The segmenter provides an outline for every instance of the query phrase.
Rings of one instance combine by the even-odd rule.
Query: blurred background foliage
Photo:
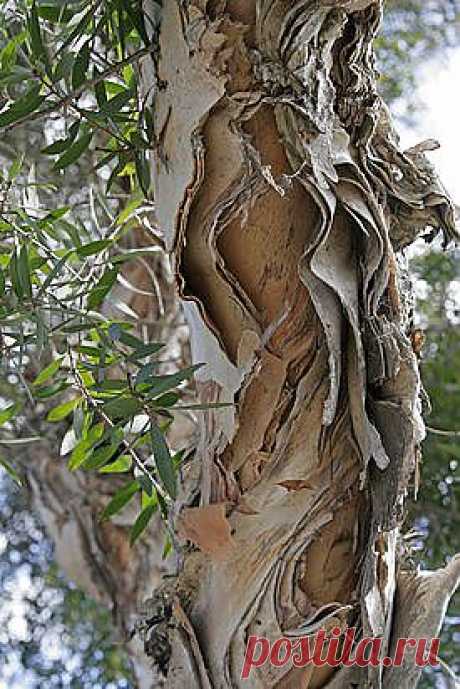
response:
[[[381,75],[381,90],[387,102],[397,109],[399,115],[407,124],[417,119],[423,111],[423,103],[417,98],[416,89],[420,68],[434,57],[441,61],[447,50],[458,45],[460,37],[460,0],[386,0],[384,19],[379,37],[376,42],[378,65]]]
[[[125,655],[113,641],[112,623],[109,614],[60,575],[53,561],[53,548],[35,514],[31,512],[25,500],[26,494],[17,487],[10,478],[2,474],[0,480],[0,685],[2,689],[33,689],[41,687],[48,689],[126,689],[133,686],[129,664]]]
[[[52,560],[53,548],[36,516],[28,508],[25,495],[8,476],[2,474],[0,491],[0,689],[70,688],[75,689],[132,689],[134,685],[127,658],[120,647],[112,641],[110,615],[63,579]],[[431,248],[421,250],[411,261],[417,286],[416,323],[424,330],[425,342],[422,358],[423,381],[431,399],[432,410],[426,419],[430,429],[424,449],[421,490],[407,522],[407,530],[414,528],[420,532],[418,561],[426,568],[441,566],[449,554],[460,551],[460,342],[458,326],[460,317],[460,254],[455,250],[447,253]],[[97,239],[109,213],[113,216],[131,201],[136,191],[136,161],[130,157],[130,138],[124,145],[127,157],[121,159],[124,167],[108,195],[104,186],[113,167],[97,168],[93,149],[89,148],[72,167],[72,174],[61,175],[39,151],[69,130],[69,120],[57,113],[52,118],[53,137],[41,121],[7,132],[0,141],[0,158],[8,166],[21,152],[26,154],[28,177],[23,180],[22,200],[34,207],[39,202],[42,209],[68,205],[82,233]],[[417,101],[416,86],[419,71],[430,59],[442,60],[446,50],[458,45],[460,37],[460,0],[387,0],[385,20],[377,44],[382,93],[406,123],[418,117],[424,105]],[[445,659],[459,671],[460,601],[458,596],[450,611],[442,648]],[[1,2],[0,45],[6,45],[14,23],[11,3]],[[423,687],[448,686],[440,676],[426,674],[423,680]],[[49,185],[39,189],[35,180],[47,178]]]
[[[423,567],[432,569],[443,565],[447,557],[460,551],[460,305],[460,253],[457,248],[447,253],[433,248],[412,259],[411,264],[417,292],[416,315],[417,325],[422,329],[425,339],[421,364],[423,384],[430,398],[431,410],[425,415],[428,431],[428,435],[423,447],[423,459],[421,469],[421,484],[418,500],[414,502],[408,520],[408,527],[413,526],[422,536],[419,545],[418,559]],[[458,592],[452,602],[443,632],[442,649],[443,658],[459,675],[460,671],[460,596]],[[451,687],[445,679],[425,673],[420,687]]]

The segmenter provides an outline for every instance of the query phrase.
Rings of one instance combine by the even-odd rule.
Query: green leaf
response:
[[[124,253],[111,256],[111,260],[114,264],[127,262],[128,261],[137,259],[145,256],[152,257],[152,255],[157,253],[157,247],[147,247],[142,249],[129,249],[124,251]]]
[[[39,399],[47,399],[54,396],[59,393],[69,388],[71,384],[65,381],[59,381],[52,385],[41,387],[34,391],[34,396]]]
[[[64,360],[64,357],[59,357],[53,361],[46,367],[40,372],[33,382],[34,387],[42,384],[48,380],[59,370],[63,360]]]
[[[158,509],[158,502],[155,504],[150,504],[145,507],[138,516],[130,531],[130,545],[132,546],[145,530],[154,514]]]
[[[0,62],[2,70],[6,72],[15,66],[17,55],[17,50],[19,46],[23,43],[27,36],[27,31],[22,31],[7,42],[0,52]]]
[[[21,154],[14,160],[8,171],[8,180],[11,182],[15,180],[20,171],[21,171],[24,159],[24,154]]]
[[[85,245],[78,247],[77,251],[78,257],[87,257],[96,254],[100,253],[112,244],[111,240],[96,240]]]
[[[90,416],[87,410],[86,406],[79,405],[79,406],[75,408],[72,421],[72,427],[74,431],[76,439],[82,439],[84,430],[86,418]]]
[[[139,184],[146,198],[149,194],[151,182],[150,167],[144,152],[136,152],[135,161],[136,172]]]
[[[0,85],[5,86],[13,85],[25,82],[33,77],[33,72],[29,68],[16,64],[7,72],[0,70]]]
[[[74,253],[74,250],[70,250],[65,254],[61,258],[55,265],[41,286],[38,292],[38,296],[46,292],[47,288],[51,285],[54,280],[62,271],[71,255]]]
[[[117,420],[131,418],[142,410],[142,405],[139,400],[133,397],[120,397],[106,402],[103,406],[104,412],[113,420]]]
[[[168,558],[172,551],[173,545],[171,540],[168,536],[165,540],[162,556],[162,560],[166,560]]]
[[[128,390],[128,384],[126,379],[108,379],[99,383],[94,386],[94,390],[93,394],[98,393],[104,393],[110,396],[116,395],[121,392]]]
[[[65,216],[70,210],[70,206],[64,206],[55,209],[51,211],[43,218],[42,222],[45,223],[54,221],[59,219]]]
[[[65,168],[77,161],[88,147],[92,139],[93,132],[91,132],[82,136],[74,142],[56,162],[53,169],[60,170]]]
[[[123,107],[125,107],[133,97],[134,93],[131,89],[124,89],[123,91],[112,98],[107,102],[103,110],[114,117],[117,113],[121,113]]]
[[[85,81],[90,59],[90,41],[86,41],[82,46],[74,62],[72,73],[72,85],[73,89],[78,89]]]
[[[70,52],[64,52],[61,58],[56,61],[53,76],[53,81],[56,82],[60,81],[62,79],[67,80],[70,76],[72,71],[74,59],[74,54]]]
[[[46,97],[40,95],[41,85],[34,85],[25,95],[14,102],[7,110],[0,113],[0,128],[8,126],[32,113],[38,109]]]
[[[147,343],[147,344],[140,346],[136,348],[132,355],[129,356],[128,360],[134,362],[144,359],[153,355],[159,352],[164,347],[164,343]]]
[[[65,50],[76,38],[80,38],[84,33],[86,28],[91,21],[94,17],[95,7],[91,4],[88,11],[84,15],[60,47],[59,52],[61,53],[65,52]]]
[[[81,466],[84,470],[100,470],[116,453],[119,447],[119,443],[112,443],[112,444],[99,447],[88,455],[84,460]]]
[[[9,421],[21,410],[21,406],[19,403],[15,403],[1,410],[0,411],[0,426],[2,426]]]
[[[90,310],[94,310],[102,304],[105,298],[112,288],[116,281],[118,273],[118,268],[112,268],[106,270],[99,281],[91,291],[88,297],[88,307]]]
[[[52,144],[45,148],[40,151],[44,154],[49,155],[57,155],[64,152],[72,143],[75,139],[78,133],[80,126],[80,122],[78,121],[72,124],[69,129],[69,133],[67,138],[57,140]]]
[[[143,384],[150,384],[151,386],[148,392],[150,398],[156,397],[172,389],[177,388],[179,384],[186,380],[190,380],[193,376],[196,370],[202,367],[205,364],[199,364],[183,369],[174,374],[170,374],[162,376],[151,376],[144,381]]]
[[[23,483],[21,478],[14,468],[7,462],[4,458],[0,457],[0,466],[2,466],[16,483],[21,486]]]
[[[40,4],[37,9],[38,15],[47,21],[54,23],[68,23],[72,19],[75,14],[75,10],[67,7],[63,4],[59,4],[55,5],[50,4],[48,5],[44,5]]]
[[[132,457],[129,455],[123,455],[111,463],[106,465],[99,469],[99,473],[125,473],[131,470],[132,466]]]
[[[57,422],[62,420],[68,416],[78,405],[82,398],[78,397],[59,405],[55,407],[48,413],[47,418],[48,421]]]
[[[118,340],[127,346],[135,349],[144,347],[146,345],[143,341],[129,333],[128,333],[121,329],[116,331],[116,336],[112,335],[113,339]],[[114,330],[110,331],[114,333]]]
[[[144,200],[142,194],[136,194],[124,207],[116,219],[116,225],[121,225],[128,220],[133,213],[141,204]]]
[[[81,353],[93,358],[100,359],[103,350],[98,348],[99,347],[94,347],[86,345],[79,345],[75,348],[78,353]]]
[[[38,13],[35,1],[32,5],[28,21],[28,28],[30,39],[32,52],[34,56],[42,62],[48,70],[49,66],[49,62],[45,46],[42,38]]]
[[[93,320],[86,320],[84,321],[76,322],[65,326],[61,328],[63,333],[75,333],[80,332],[87,331],[93,328],[97,323]]]
[[[174,499],[176,498],[177,488],[176,474],[171,455],[163,434],[157,424],[153,422],[150,430],[152,446],[156,468],[166,490],[170,496]]]
[[[107,103],[107,97],[105,84],[102,80],[95,83],[94,89],[97,103],[100,109],[104,110]],[[100,72],[95,65],[93,68],[93,79],[98,79]]]
[[[149,39],[146,28],[144,22],[144,18],[142,13],[137,11],[131,4],[130,0],[123,0],[123,6],[133,25],[136,29],[145,45],[149,45]]]
[[[104,433],[104,423],[100,422],[91,427],[86,436],[81,440],[78,443],[75,447],[70,458],[68,466],[70,471],[74,471],[80,467],[85,462],[87,455],[92,449],[94,445],[100,441]]]
[[[137,480],[133,480],[118,491],[110,501],[104,510],[101,516],[101,521],[105,521],[116,514],[123,509],[133,497],[140,490],[141,486]]]
[[[177,403],[180,398],[178,394],[174,392],[167,392],[155,400],[155,406],[161,408],[169,408],[173,406]]]
[[[12,289],[19,299],[22,299],[23,295],[23,290],[19,279],[18,268],[18,258],[16,249],[11,256],[9,264],[9,272],[11,281]]]
[[[142,473],[138,478],[140,484],[144,493],[151,498],[154,494],[154,487],[152,482],[148,476],[144,473]]]
[[[30,273],[28,253],[28,249],[25,244],[21,246],[19,254],[17,266],[18,276],[19,281],[23,294],[28,297],[32,297],[32,289]]]

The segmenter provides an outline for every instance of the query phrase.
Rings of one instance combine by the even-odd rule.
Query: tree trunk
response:
[[[360,627],[364,636],[384,638],[384,655],[400,636],[431,636],[440,628],[448,599],[458,584],[460,561],[454,558],[447,570],[424,577],[402,570],[400,533],[407,497],[416,492],[420,446],[424,436],[418,363],[411,344],[411,287],[400,252],[428,228],[443,231],[447,240],[456,234],[452,206],[424,154],[431,142],[401,153],[389,113],[377,93],[372,43],[381,19],[382,1],[370,0],[164,0],[157,55],[143,64],[147,86],[152,86],[156,129],[154,159],[155,196],[158,220],[174,258],[178,283],[190,329],[194,361],[207,363],[198,375],[202,402],[230,402],[229,408],[205,413],[194,480],[185,476],[174,520],[183,543],[176,578],[167,580],[152,602],[161,605],[172,599],[172,616],[151,628],[146,650],[158,660],[168,661],[167,687],[198,689],[355,687],[414,688],[420,672],[410,664],[399,670],[381,667],[295,670],[267,665],[254,670],[249,683],[241,679],[246,640],[252,634],[270,639],[311,633],[328,623]]]

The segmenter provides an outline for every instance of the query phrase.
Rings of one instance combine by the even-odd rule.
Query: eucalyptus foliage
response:
[[[161,374],[163,344],[140,339],[131,322],[107,317],[102,310],[125,264],[156,251],[155,246],[127,251],[119,245],[126,233],[137,223],[150,188],[147,154],[152,138],[152,116],[138,92],[139,59],[152,59],[156,19],[143,13],[138,1],[46,3],[5,7],[0,79],[5,101],[0,117],[0,131],[7,133],[39,122],[53,131],[56,116],[64,118],[65,132],[41,150],[52,162],[53,183],[37,178],[28,162],[19,156],[5,169],[1,182],[0,225],[0,307],[1,363],[5,377],[22,383],[26,405],[47,405],[49,423],[71,423],[64,440],[62,453],[69,455],[68,470],[96,471],[105,474],[126,474],[126,482],[113,496],[100,518],[111,518],[134,498],[139,497],[140,513],[130,532],[132,543],[138,538],[157,509],[166,520],[169,504],[176,497],[177,469],[185,452],[172,454],[164,435],[173,418],[170,410],[182,407],[179,387],[191,378],[196,367]],[[47,209],[29,200],[38,189],[53,190],[59,176],[66,181],[73,167],[91,152],[95,170],[104,171],[106,195],[115,182],[129,192],[122,209],[102,228],[90,228],[78,219],[78,208],[66,206]],[[0,446],[6,448],[35,441],[33,437],[17,437],[24,403],[15,399],[0,412]],[[0,462],[18,482],[21,478],[12,464],[3,455]],[[31,361],[37,370],[31,378]]]
[[[434,56],[444,57],[447,50],[458,45],[460,34],[460,0],[387,0],[381,32],[376,44],[379,68],[381,72],[381,89],[387,102],[398,101],[401,110],[410,121],[417,117],[417,111],[424,108],[417,97],[416,90],[419,77],[419,69]]]

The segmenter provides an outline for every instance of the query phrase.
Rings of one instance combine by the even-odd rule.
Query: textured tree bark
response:
[[[254,670],[249,684],[240,679],[247,637],[252,633],[270,639],[312,633],[326,621],[359,626],[365,636],[383,637],[385,653],[397,635],[429,634],[440,626],[447,601],[458,582],[458,559],[428,587],[400,567],[400,532],[406,498],[416,490],[417,463],[424,434],[418,362],[410,342],[410,284],[399,252],[428,228],[455,237],[453,208],[424,154],[431,142],[402,153],[389,114],[377,92],[372,45],[382,15],[380,0],[168,0],[164,1],[154,73],[150,60],[144,63],[146,85],[152,88],[156,128],[154,170],[157,217],[174,260],[178,283],[191,331],[193,359],[208,364],[198,374],[203,402],[230,402],[229,409],[205,413],[194,475],[185,477],[175,513],[175,525],[183,540],[176,578],[167,581],[155,598],[166,612],[164,621],[151,626],[147,649],[156,658],[170,655],[167,687],[199,689],[357,687],[416,687],[419,673],[369,668],[357,671],[326,668],[300,673],[267,665]]]

